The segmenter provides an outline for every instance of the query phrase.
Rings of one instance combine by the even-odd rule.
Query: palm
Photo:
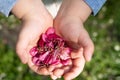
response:
[[[36,72],[40,74],[44,74],[45,73],[41,73],[37,71],[37,69],[38,67],[33,65],[33,63],[31,61],[31,56],[29,54],[30,49],[35,46],[37,42],[40,37],[41,34],[46,31],[47,28],[52,26],[52,24],[53,20],[51,16],[50,15],[46,18],[48,19],[46,21],[45,18],[41,19],[42,17],[39,19],[34,19],[34,18],[31,20],[25,21],[22,26],[22,29],[19,36],[17,46],[17,50],[16,50],[23,63],[28,63],[29,67]]]
[[[72,63],[72,64],[73,65],[69,66],[69,70],[67,70],[67,73],[65,69],[64,70],[65,73],[63,73],[65,78],[65,80],[67,80],[72,79],[76,77],[80,74],[84,67],[85,63],[85,59],[87,59],[89,57],[89,53],[90,55],[93,51],[93,44],[86,30],[84,29],[83,24],[79,17],[75,17],[75,16],[73,17],[65,15],[67,16],[65,17],[63,17],[59,18],[58,16],[56,17],[54,25],[57,33],[63,37],[73,49],[74,50],[76,50],[71,53]],[[56,75],[58,75],[57,72]],[[86,57],[87,55],[87,58]]]

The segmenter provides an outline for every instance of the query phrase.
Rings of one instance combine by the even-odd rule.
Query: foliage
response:
[[[90,17],[85,24],[85,27],[88,31],[91,37],[94,42],[95,46],[95,50],[93,58],[91,62],[87,62],[83,72],[74,80],[120,80],[120,39],[120,21],[120,10],[119,8],[120,2],[119,0],[116,2],[113,0],[108,0],[107,2],[101,10],[95,17],[93,16]],[[38,75],[31,71],[27,66],[27,65],[22,64],[15,53],[15,52],[14,48],[10,46],[9,41],[9,40],[13,40],[10,38],[10,39],[6,37],[2,36],[3,35],[7,33],[7,29],[6,31],[3,31],[3,26],[8,28],[8,31],[11,31],[17,27],[20,23],[14,16],[9,16],[11,17],[6,18],[2,15],[0,15],[0,58],[0,80],[47,80],[45,79],[50,80],[50,79],[51,78]],[[11,36],[9,36],[13,38],[15,37]],[[62,80],[61,78],[60,80]]]

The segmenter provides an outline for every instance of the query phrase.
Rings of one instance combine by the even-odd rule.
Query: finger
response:
[[[69,66],[65,66],[60,69],[63,69],[64,70],[64,74],[70,71],[72,67],[72,65],[67,65]]]
[[[56,65],[51,65],[48,67],[48,71],[51,72],[55,69],[58,68],[62,67],[63,65],[60,63]]]
[[[45,66],[38,66],[34,65],[32,61],[31,60],[31,56],[29,55],[28,65],[30,68],[32,70],[37,73],[41,75],[50,75],[50,74],[47,67]]]
[[[54,80],[58,79],[57,78],[55,75],[51,74],[50,77]]]
[[[64,66],[64,65],[61,67],[54,69],[53,74],[54,75],[59,78],[61,78],[61,77],[64,73],[68,72],[71,67],[72,63],[71,59],[70,61],[69,59],[69,64]]]
[[[82,57],[74,59],[73,61],[73,65],[69,72],[68,72],[64,74],[64,78],[65,80],[69,80],[73,79],[79,75],[83,70],[85,63],[84,57],[82,55]]]
[[[49,71],[48,71],[47,67],[43,66],[44,67],[38,67],[37,72],[38,74],[43,75],[50,75]]]
[[[83,54],[83,48],[82,47],[78,50],[71,51],[73,52],[70,54],[70,55],[72,59],[78,58],[82,56]]]
[[[69,71],[71,67],[72,66],[63,66],[62,68],[58,68],[54,70],[52,75],[50,76],[54,76],[53,75],[58,78],[62,78],[60,77],[64,75],[63,74]]]
[[[50,65],[48,68],[48,70],[52,79],[54,80],[60,77],[61,76],[58,76],[54,75],[54,71],[56,71],[56,69],[59,69],[64,65],[60,64],[62,63],[55,65]],[[58,70],[58,71],[59,71],[60,70]],[[61,71],[60,72],[61,74]],[[55,73],[56,75],[56,72]]]
[[[26,51],[28,44],[28,42],[25,38],[24,40],[20,39],[19,39],[16,46],[16,53],[17,53],[19,57],[22,62],[22,63],[26,64],[28,60],[27,53],[27,49]]]
[[[63,77],[63,73],[64,74],[70,70],[71,66],[63,66],[62,68],[58,68],[53,71],[53,75],[57,77],[57,78],[61,78],[62,75]]]
[[[55,66],[54,65],[50,65],[48,68],[48,71],[51,72],[55,69]]]
[[[84,50],[84,56],[86,60],[86,61],[90,61],[92,57],[94,49],[94,45],[87,32],[87,31],[84,30],[83,34],[84,32],[84,35],[80,35],[78,42],[80,46],[81,44]]]
[[[87,44],[83,46],[84,48],[84,56],[86,60],[86,61],[90,61],[92,57],[94,50],[94,45],[91,39],[89,39]]]
[[[55,69],[53,72],[53,75],[57,77],[57,78],[61,78],[61,77],[64,73],[64,69],[58,68],[59,69]]]

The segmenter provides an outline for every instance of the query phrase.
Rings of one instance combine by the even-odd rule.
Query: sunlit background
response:
[[[87,63],[82,73],[75,79],[73,80],[120,80],[120,0],[108,0],[99,13],[95,16],[90,16],[88,20],[86,21],[85,26],[85,27],[88,31],[91,37],[94,42],[95,46],[95,50],[94,55],[91,62]],[[48,75],[47,77],[38,75],[29,69],[27,65],[23,65],[20,61],[18,57],[15,52],[15,45],[16,41],[20,28],[20,21],[17,19],[12,15],[11,15],[7,18],[1,14],[0,15],[0,80],[51,80]],[[59,79],[57,80],[61,80],[63,79]]]

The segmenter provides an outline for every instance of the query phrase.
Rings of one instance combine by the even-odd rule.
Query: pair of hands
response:
[[[16,48],[17,53],[23,63],[27,63],[32,70],[39,74],[44,75],[50,75],[52,79],[61,78],[59,77],[63,76],[65,80],[70,80],[76,77],[80,74],[83,69],[85,64],[85,60],[88,61],[90,61],[94,48],[93,42],[91,40],[87,32],[84,28],[83,24],[84,22],[90,14],[91,13],[91,9],[85,4],[83,0],[64,0],[57,15],[55,19],[53,19],[49,12],[46,9],[44,5],[41,0],[26,0],[26,2],[23,0],[18,0],[18,1],[12,10],[13,14],[15,15],[22,20],[22,29],[19,35],[19,36]],[[45,32],[48,28],[48,27],[52,27],[50,26],[54,26],[56,33],[64,38],[68,43],[74,50],[71,54],[72,61],[71,62],[69,66],[60,66],[62,65],[52,66],[52,65],[47,68],[46,67],[40,68],[38,71],[38,67],[33,64],[31,60],[31,55],[30,57],[29,50],[33,47],[34,47],[39,39],[40,35]],[[18,11],[19,7],[21,10],[24,9],[23,11]],[[23,5],[27,5],[27,6],[22,8]],[[87,9],[86,10],[86,11],[83,10]],[[27,4],[24,4],[25,3]],[[79,10],[81,11],[78,11]]]

